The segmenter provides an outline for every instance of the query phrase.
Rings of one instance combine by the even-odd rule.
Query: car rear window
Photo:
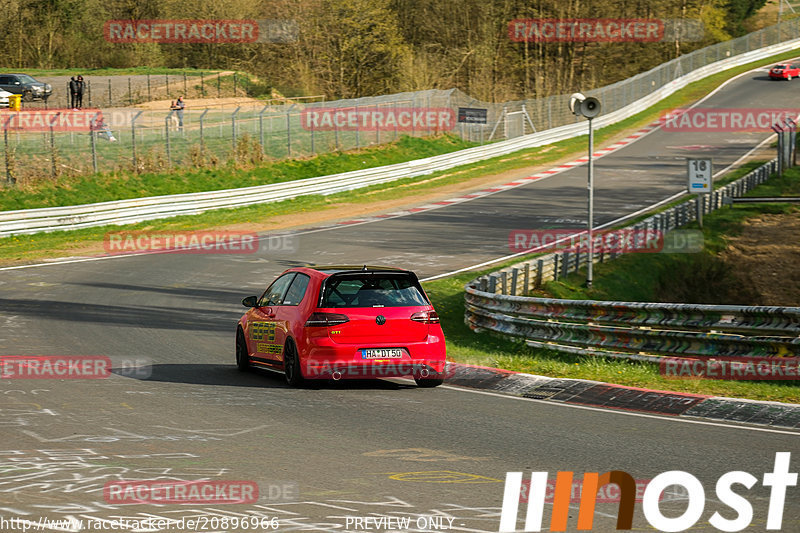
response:
[[[360,272],[334,274],[327,279],[323,287],[320,302],[320,308],[387,307],[426,306],[430,304],[412,274],[405,273],[393,273]]]

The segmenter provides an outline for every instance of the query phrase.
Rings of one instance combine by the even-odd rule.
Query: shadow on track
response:
[[[253,369],[245,373],[241,372],[232,364],[157,364],[145,367],[150,370],[139,375],[134,371],[119,368],[111,369],[114,374],[141,381],[149,381],[179,383],[198,385],[280,389],[290,389],[281,373],[258,369]],[[339,381],[314,379],[316,380],[307,380],[303,390],[397,390],[411,388],[417,388],[413,381],[404,382],[381,379],[369,380],[343,380]]]

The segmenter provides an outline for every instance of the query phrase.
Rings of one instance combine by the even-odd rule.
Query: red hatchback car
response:
[[[800,76],[800,65],[790,64],[777,64],[770,70],[769,75],[771,79],[783,79],[790,80],[796,77]]]
[[[414,273],[406,270],[378,267],[331,266],[291,268],[279,276],[260,297],[252,296],[243,299],[243,305],[249,308],[239,321],[236,333],[236,364],[243,372],[251,366],[282,371],[289,385],[298,386],[308,379],[370,378],[412,376],[420,387],[435,387],[443,382],[446,359],[445,341],[438,316]]]

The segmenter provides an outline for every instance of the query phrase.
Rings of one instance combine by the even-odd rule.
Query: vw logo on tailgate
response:
[[[386,322],[386,317],[382,315],[378,315],[375,320],[378,325],[384,325]]]

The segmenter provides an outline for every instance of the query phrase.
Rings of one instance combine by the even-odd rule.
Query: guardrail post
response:
[[[537,260],[537,270],[536,275],[535,288],[541,288],[543,279],[543,263],[544,263],[542,259],[538,259],[540,260]]]
[[[508,294],[507,289],[508,291],[508,277],[507,272],[503,271],[502,273],[501,271],[501,294],[506,295]]]
[[[494,273],[489,276],[489,286],[488,291],[489,293],[496,294],[497,284],[497,277]]]
[[[487,277],[484,276],[480,278],[479,283],[479,289],[483,292],[487,292],[488,288],[488,281]]]
[[[561,277],[567,278],[568,273],[568,269],[570,253],[566,251],[561,254]]]
[[[560,263],[562,260],[560,255],[554,252],[553,256],[553,281],[558,281],[560,272]]]
[[[508,294],[516,296],[517,294],[518,269],[517,268],[513,268],[512,270],[511,281],[510,293]]]
[[[778,168],[777,172],[779,177],[782,177],[783,173],[783,150],[784,152],[783,143],[783,129],[777,124],[772,126],[773,131],[775,131],[777,135],[777,150]]]
[[[527,295],[530,290],[530,262],[526,262],[524,268],[524,278],[523,276],[524,283],[523,288],[522,295]]]

